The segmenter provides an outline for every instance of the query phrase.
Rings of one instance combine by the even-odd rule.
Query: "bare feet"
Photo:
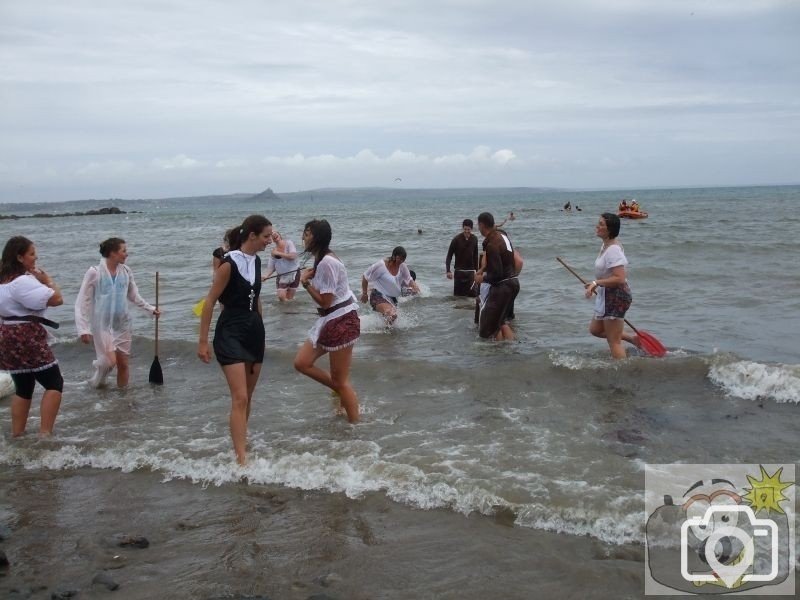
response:
[[[341,403],[341,397],[337,391],[333,390],[331,392],[332,400],[332,404],[335,416],[346,416],[346,412],[344,408]]]

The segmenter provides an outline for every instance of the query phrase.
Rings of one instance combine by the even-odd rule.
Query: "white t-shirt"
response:
[[[27,273],[5,284],[0,284],[0,315],[7,316],[24,316],[29,315],[44,316],[48,301],[55,293],[53,289],[39,282],[34,275]]]
[[[595,262],[595,280],[612,276],[612,271],[615,267],[629,265],[625,256],[624,251],[622,246],[617,244],[611,244],[605,251],[601,250]]]
[[[384,260],[380,260],[368,268],[364,273],[364,277],[372,287],[385,296],[390,297],[398,297],[402,295],[402,290],[403,286],[410,286],[413,281],[409,270],[405,263],[401,263],[397,275],[392,275],[389,271]]]
[[[316,349],[320,333],[325,324],[350,312],[358,310],[358,304],[355,297],[350,288],[345,266],[337,259],[330,255],[326,255],[317,266],[314,276],[311,281],[312,285],[321,293],[333,293],[334,297],[331,307],[344,302],[349,299],[354,300],[349,304],[339,308],[327,315],[319,317],[309,331],[308,337]]]
[[[595,262],[595,279],[598,279],[610,277],[614,268],[620,266],[627,266],[628,262],[625,256],[623,247],[618,244],[613,244],[604,250],[602,248]],[[595,316],[602,317],[605,313],[605,287],[600,286],[596,287]]]
[[[331,305],[336,305],[354,296],[353,295],[349,285],[346,269],[342,262],[328,254],[320,262],[316,268],[314,276],[311,281],[312,285],[321,293],[334,293],[334,299]]]
[[[274,269],[278,275],[278,283],[290,283],[294,281],[299,265],[299,261],[297,257],[293,259],[280,257],[272,257],[272,264]],[[284,238],[285,246],[283,252],[289,254],[297,254],[296,245],[290,240]]]

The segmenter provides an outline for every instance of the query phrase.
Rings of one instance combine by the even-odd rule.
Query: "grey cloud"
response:
[[[0,202],[19,184],[62,179],[64,193],[72,196],[94,185],[87,180],[116,165],[113,178],[93,184],[112,195],[164,188],[165,193],[204,193],[203,186],[237,185],[232,173],[263,188],[246,170],[265,156],[354,156],[367,147],[383,158],[399,150],[418,156],[469,155],[477,145],[510,150],[526,170],[493,171],[486,180],[498,184],[571,186],[576,175],[586,185],[662,185],[687,183],[703,162],[726,183],[797,178],[789,164],[799,162],[800,43],[796,34],[800,18],[799,3],[770,0],[652,0],[579,0],[558,4],[544,1],[420,0],[369,2],[325,0],[282,3],[241,0],[225,4],[207,0],[99,4],[86,0],[4,3],[0,15],[0,162],[6,166]],[[316,172],[308,161],[301,176],[295,166],[275,175],[288,190],[327,177],[320,185],[345,185],[336,172]],[[145,169],[125,180],[129,167],[182,156],[192,160],[192,180],[181,180],[178,167],[157,176]],[[346,173],[347,185],[373,184],[383,176],[374,164],[361,163],[362,173]],[[432,186],[451,184],[449,174],[419,163],[419,181]],[[83,182],[69,193],[69,176],[83,168]]]

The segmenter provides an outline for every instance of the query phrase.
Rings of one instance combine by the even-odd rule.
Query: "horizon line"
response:
[[[316,192],[325,192],[366,190],[401,191],[411,192],[445,190],[528,190],[540,192],[573,192],[577,193],[590,192],[679,190],[704,189],[752,188],[769,187],[793,187],[800,186],[799,182],[795,183],[728,184],[700,185],[610,187],[563,187],[541,186],[479,186],[457,187],[448,186],[438,187],[414,187],[364,186],[337,186],[279,192],[272,190],[275,196],[301,194],[310,194]],[[236,192],[199,194],[188,196],[168,196],[128,198],[116,196],[88,198],[77,198],[58,200],[2,201],[0,205],[13,204],[48,204],[115,200],[128,202],[191,199],[217,197],[250,196],[254,197],[272,189],[268,188],[258,192]]]

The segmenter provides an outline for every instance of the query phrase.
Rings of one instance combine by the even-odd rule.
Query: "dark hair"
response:
[[[0,264],[0,282],[5,283],[25,273],[25,268],[18,259],[18,256],[26,254],[33,244],[31,240],[23,236],[16,236],[11,238],[7,241],[3,250],[2,257]]]
[[[414,280],[415,281],[417,277],[416,272],[413,270],[409,270],[409,272],[411,276],[412,280]]]
[[[242,223],[239,227],[235,227],[228,231],[227,235],[230,250],[239,250],[244,242],[248,240],[250,234],[260,235],[266,227],[273,225],[267,218],[262,215],[249,215]]]
[[[392,251],[390,259],[394,260],[397,258],[402,258],[404,261],[407,257],[407,253],[405,249],[401,246],[396,246]]]
[[[603,218],[606,224],[609,236],[610,239],[614,239],[619,235],[621,224],[619,217],[615,214],[611,213],[602,213],[601,217]]]
[[[465,219],[462,223],[462,227],[466,227],[473,228],[473,221],[470,219]]]
[[[303,231],[309,231],[313,237],[311,245],[307,250],[311,252],[315,257],[314,268],[316,268],[324,256],[331,252],[330,248],[330,244],[332,237],[332,230],[330,225],[326,219],[319,220],[315,219],[306,223]]]
[[[483,224],[487,227],[492,228],[495,224],[494,218],[492,214],[487,212],[482,212],[478,217],[478,223]]]
[[[113,237],[101,242],[99,249],[100,253],[104,258],[108,258],[112,252],[116,252],[122,245],[126,243],[124,239]]]

